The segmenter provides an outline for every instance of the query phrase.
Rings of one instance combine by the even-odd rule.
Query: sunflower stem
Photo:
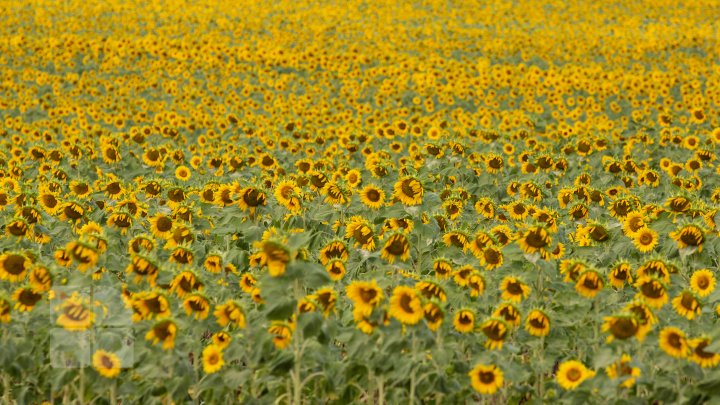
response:
[[[11,383],[9,375],[5,372],[4,371],[2,375],[3,385],[3,403],[8,404],[12,403],[11,387]]]
[[[114,380],[110,388],[110,401],[111,405],[117,405],[117,382],[115,381]]]

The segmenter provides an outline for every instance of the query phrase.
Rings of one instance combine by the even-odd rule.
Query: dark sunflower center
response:
[[[613,274],[615,279],[620,280],[626,280],[628,275],[627,270],[625,269],[617,269]]]
[[[641,290],[643,294],[647,297],[655,299],[662,297],[664,293],[663,287],[659,283],[653,282],[647,282],[642,285]]]
[[[167,324],[163,324],[159,325],[153,329],[154,334],[158,339],[162,340],[166,340],[171,334],[169,328],[170,324],[168,322]]]
[[[590,236],[591,236],[593,240],[600,242],[606,241],[609,237],[609,236],[607,232],[604,228],[597,226],[596,226],[591,229]]]
[[[498,341],[499,340],[503,340],[505,336],[506,332],[502,327],[500,323],[496,322],[492,322],[491,324],[483,328],[483,332],[489,339]]]
[[[652,243],[653,239],[652,235],[650,233],[646,232],[641,235],[639,240],[642,245],[648,245]]]
[[[492,384],[495,380],[495,376],[493,372],[492,371],[489,371],[485,372],[481,372],[477,375],[482,383],[488,385],[488,384]]]
[[[377,291],[375,289],[371,288],[361,288],[360,291],[360,296],[362,300],[366,303],[370,303],[375,299],[377,295]]]
[[[534,317],[529,320],[531,326],[536,329],[544,329],[545,327],[545,319],[540,317]]]
[[[706,277],[700,277],[697,281],[697,287],[698,285],[699,289],[704,290],[708,288],[710,284],[710,282],[708,278]]]
[[[356,227],[353,233],[353,237],[354,237],[356,241],[363,245],[367,244],[372,238],[371,230],[366,226],[362,225]]]
[[[582,377],[582,373],[580,370],[576,368],[571,368],[573,369],[568,370],[566,375],[567,379],[573,382],[578,381]]]
[[[405,251],[406,247],[406,242],[401,237],[396,237],[386,249],[388,253],[394,256],[398,256],[402,255]]]
[[[378,202],[380,199],[380,194],[377,190],[373,189],[371,189],[367,191],[366,196],[367,199],[372,202]]]
[[[459,317],[458,322],[463,325],[467,325],[472,324],[473,320],[471,316],[470,315],[466,313],[462,313]]]
[[[407,294],[403,294],[401,298],[400,299],[400,306],[402,310],[409,314],[413,314],[414,312],[413,308],[411,306],[412,298],[411,296]]]
[[[699,357],[704,359],[713,358],[716,354],[714,353],[705,351],[704,348],[708,346],[709,342],[705,341],[700,343],[699,343],[694,350],[694,353]]]
[[[116,194],[120,193],[121,189],[120,183],[118,182],[112,182],[106,186],[106,191],[110,194]]]
[[[534,230],[530,232],[525,239],[526,243],[530,246],[538,249],[547,246],[547,240],[541,231]]]
[[[157,223],[157,227],[158,231],[162,232],[166,232],[170,230],[172,228],[173,222],[168,218],[163,216],[158,219]]]
[[[84,307],[81,305],[72,304],[65,308],[63,312],[65,316],[72,320],[77,322],[86,320],[90,317],[90,312]]]
[[[621,339],[627,339],[633,336],[637,333],[638,329],[638,324],[631,319],[625,318],[621,318],[614,321],[610,329],[614,337]]]
[[[157,297],[153,298],[151,298],[144,301],[144,303],[148,310],[153,313],[160,313],[164,311],[163,306],[160,299]]]
[[[24,289],[19,296],[19,302],[26,306],[31,307],[35,305],[42,297],[42,295],[30,289]]]
[[[417,184],[417,181],[412,179],[408,179],[410,180],[406,180],[401,183],[401,189],[404,195],[405,195],[411,198],[415,198],[416,195],[416,188],[419,188],[419,184]],[[418,190],[417,194],[419,194]]]
[[[697,307],[697,302],[693,296],[689,294],[683,294],[681,301],[681,305],[686,309],[692,311],[694,311]]]
[[[591,290],[595,290],[599,289],[599,280],[595,275],[591,274],[587,276],[586,276],[582,285],[586,288]]]
[[[114,366],[112,359],[111,359],[107,356],[103,355],[102,357],[101,355],[101,363],[103,367],[107,369],[111,369],[115,367]]]
[[[689,230],[681,232],[680,240],[685,244],[689,246],[699,246],[703,242],[704,238],[702,234],[697,231],[693,230]]]
[[[19,255],[13,254],[8,256],[4,263],[4,270],[12,275],[17,275],[21,273],[26,270],[25,265],[26,257]]]
[[[493,249],[489,249],[484,251],[484,257],[486,261],[490,264],[496,264],[500,262],[501,255],[495,250]]]
[[[513,295],[519,295],[523,293],[522,284],[518,282],[509,282],[507,286],[507,291]]]

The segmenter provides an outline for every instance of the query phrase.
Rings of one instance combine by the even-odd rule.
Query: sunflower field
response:
[[[719,2],[713,0],[565,1],[559,0],[415,1],[240,0],[0,0],[0,403],[5,404],[527,404],[687,404],[720,403],[720,290],[716,288],[720,262],[720,55]]]

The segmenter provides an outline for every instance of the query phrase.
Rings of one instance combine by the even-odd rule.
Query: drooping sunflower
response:
[[[584,381],[595,376],[595,372],[586,368],[584,364],[575,360],[570,360],[561,363],[557,369],[556,378],[557,383],[563,388],[567,390],[573,390],[579,386]]]
[[[689,352],[689,347],[687,339],[683,331],[675,327],[664,327],[659,334],[659,347],[667,354],[676,358],[684,358],[688,356]]]
[[[453,322],[454,328],[459,332],[464,334],[472,332],[474,330],[475,322],[475,315],[473,311],[469,309],[461,309],[455,314]]]
[[[77,263],[77,269],[82,272],[84,272],[97,264],[99,256],[95,246],[77,239],[76,241],[72,241],[67,244],[65,250],[68,256],[73,259],[73,261]]]
[[[12,282],[19,282],[24,280],[33,263],[26,255],[19,253],[7,252],[0,255],[0,280],[6,280]]]
[[[361,202],[368,207],[376,210],[381,208],[385,202],[385,195],[384,191],[380,188],[376,186],[371,184],[364,187],[360,192]]]
[[[268,329],[268,332],[273,335],[273,343],[277,349],[285,349],[290,345],[294,329],[291,324],[285,322],[277,321],[273,321]]]
[[[207,271],[211,273],[215,273],[215,274],[219,273],[223,270],[222,259],[220,255],[216,253],[212,253],[205,257],[204,266]]]
[[[21,312],[28,312],[32,310],[35,306],[42,298],[42,294],[31,286],[26,286],[16,289],[11,298],[15,301],[15,309]]]
[[[646,216],[643,212],[639,211],[632,211],[626,215],[623,221],[622,229],[626,236],[634,238],[636,233],[640,230],[647,227],[647,220]]]
[[[423,308],[424,318],[428,326],[431,331],[437,331],[440,327],[444,319],[445,314],[442,308],[436,303],[431,301],[425,304]]]
[[[5,298],[0,296],[0,323],[9,323],[11,320],[11,303]]]
[[[422,201],[424,193],[424,189],[422,183],[416,178],[409,176],[398,180],[394,186],[394,192],[393,196],[401,202],[402,204],[410,206],[418,205],[422,204]]]
[[[271,240],[266,240],[260,243],[264,260],[263,261],[267,266],[269,274],[273,277],[278,277],[284,274],[287,266],[291,259],[291,254],[288,248],[284,246],[284,244]]]
[[[620,314],[615,316],[604,317],[604,322],[602,326],[602,331],[611,333],[610,334],[607,339],[608,344],[615,339],[624,340],[637,336],[640,332],[640,323],[634,314]]]
[[[390,315],[399,321],[404,324],[412,325],[416,324],[423,319],[424,315],[420,298],[416,290],[410,287],[404,286],[398,286],[394,288],[392,297],[390,299]]]
[[[164,319],[155,323],[145,335],[145,339],[152,342],[152,344],[162,343],[162,350],[169,350],[175,347],[175,340],[178,330],[176,323],[170,319]]]
[[[513,327],[517,327],[520,323],[521,319],[521,314],[517,307],[511,303],[502,303],[493,311],[492,316],[497,317],[503,319],[509,325]]]
[[[670,302],[678,314],[689,320],[693,320],[697,316],[699,316],[702,310],[702,306],[698,298],[695,293],[689,290],[684,290]]]
[[[298,212],[301,208],[301,202],[302,194],[301,190],[293,180],[282,180],[275,188],[274,195],[278,202],[292,212]]]
[[[641,372],[640,368],[631,366],[630,364],[632,360],[631,355],[623,354],[620,360],[611,364],[611,365],[606,368],[606,373],[610,379],[614,380],[620,378],[621,380],[620,387],[629,388],[635,384],[636,378],[640,376]]]
[[[313,294],[309,297],[314,301],[322,308],[322,312],[325,317],[327,317],[335,311],[337,300],[337,295],[335,291],[332,287],[324,287],[319,289]]]
[[[232,339],[232,337],[228,333],[224,331],[220,331],[213,334],[211,339],[213,343],[219,348],[223,350],[228,347]]]
[[[699,226],[691,224],[688,224],[676,231],[669,234],[670,238],[676,241],[678,249],[691,248],[696,248],[698,253],[701,253],[705,239],[704,231]]]
[[[239,284],[240,288],[246,293],[250,293],[255,287],[255,286],[257,282],[256,278],[250,273],[246,273],[248,272],[242,274]]]
[[[658,258],[653,258],[646,261],[636,269],[636,274],[637,278],[648,276],[652,276],[655,277],[666,284],[670,283],[670,277],[672,266],[670,263]]]
[[[389,236],[382,249],[381,257],[385,259],[390,263],[394,263],[395,258],[405,262],[410,256],[410,245],[406,235],[400,232],[395,232]]]
[[[133,311],[133,321],[138,322],[142,320],[154,319],[160,319],[168,317],[171,313],[168,299],[162,292],[150,291],[144,291],[139,293],[133,294],[130,304]]]
[[[71,297],[67,298],[58,308],[60,315],[56,321],[57,325],[61,326],[67,330],[74,331],[80,331],[89,329],[94,321],[94,312],[89,306],[87,300],[81,299],[76,292]]]
[[[614,287],[619,289],[624,287],[625,284],[632,284],[632,270],[629,263],[626,261],[619,261],[611,267],[609,277],[610,284]]]
[[[209,313],[210,308],[210,304],[207,298],[203,295],[199,293],[188,294],[183,302],[183,306],[187,315],[192,315],[194,319],[199,320],[206,319]]]
[[[492,270],[502,266],[504,260],[503,251],[493,246],[491,246],[484,249],[480,257],[480,264],[484,266],[486,270]]]
[[[493,318],[488,319],[480,325],[480,329],[486,337],[485,347],[489,348],[490,350],[501,349],[503,344],[509,333],[509,329],[505,321],[499,318]]]
[[[635,286],[638,290],[636,297],[644,300],[652,307],[658,309],[667,303],[669,298],[664,283],[662,282],[654,276],[642,276],[635,282]]]
[[[705,336],[700,337],[689,340],[688,343],[690,350],[690,360],[698,364],[704,368],[713,368],[720,364],[720,353],[715,352],[711,352],[704,350],[712,343],[710,338]]]
[[[491,365],[477,364],[468,374],[470,378],[473,389],[482,394],[493,394],[499,390],[503,386],[504,380],[504,374],[497,366]]]
[[[437,283],[433,281],[425,280],[427,281],[420,281],[415,284],[415,288],[426,298],[429,299],[436,298],[441,302],[445,302],[447,298],[446,293],[442,286]]]
[[[356,309],[360,309],[367,317],[371,313],[373,309],[377,307],[383,298],[383,290],[377,285],[377,281],[373,279],[372,281],[354,281],[349,285],[346,288],[347,297],[352,301]]]
[[[222,349],[213,343],[204,348],[202,354],[203,367],[203,371],[207,374],[214,373],[218,371],[225,365]]]
[[[528,315],[526,319],[525,326],[526,331],[532,335],[537,337],[548,336],[550,329],[550,319],[548,315],[543,311],[539,309],[533,309]]]
[[[502,299],[517,303],[521,302],[528,297],[532,289],[519,278],[512,276],[507,276],[502,280],[500,288],[502,292]]]
[[[714,275],[710,270],[706,269],[695,270],[692,275],[690,279],[690,288],[700,296],[703,297],[707,296],[713,292],[715,288],[716,284],[716,279]]]
[[[345,238],[353,238],[355,241],[354,247],[360,246],[363,249],[370,251],[374,250],[375,246],[375,239],[373,229],[369,221],[359,216],[353,216],[347,224]]]
[[[344,276],[346,272],[346,268],[345,264],[342,260],[338,259],[332,259],[329,263],[325,265],[326,270],[328,274],[333,281],[337,281],[341,280]]]
[[[320,262],[324,265],[328,264],[332,259],[338,259],[344,262],[348,259],[349,255],[349,251],[345,242],[341,240],[332,240],[323,247],[319,252],[319,256]]]
[[[530,254],[540,252],[546,248],[551,244],[552,239],[549,233],[545,228],[537,226],[531,228],[523,234],[523,236],[517,241],[524,252]]]
[[[602,278],[598,272],[589,268],[579,275],[575,285],[576,291],[581,295],[587,298],[594,298],[602,289],[604,285]]]
[[[29,278],[29,282],[32,287],[37,291],[42,292],[48,292],[52,288],[53,282],[53,276],[49,269],[42,265],[37,265],[30,270]]]
[[[469,275],[466,286],[470,289],[470,297],[477,297],[481,295],[485,291],[485,287],[486,283],[482,275],[478,272],[474,272]]]
[[[436,277],[442,279],[446,279],[450,277],[453,273],[453,269],[451,263],[447,260],[443,258],[436,258],[433,263],[433,269]]]
[[[93,355],[92,360],[93,368],[102,376],[106,378],[115,378],[121,373],[121,363],[119,357],[114,353],[103,350],[97,350]]]
[[[182,298],[195,291],[202,291],[204,288],[204,283],[202,283],[196,273],[191,270],[184,270],[176,275],[170,283],[170,291],[175,294],[180,298]]]

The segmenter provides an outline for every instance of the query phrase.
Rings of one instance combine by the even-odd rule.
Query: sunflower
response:
[[[74,223],[78,222],[85,214],[86,211],[84,207],[76,202],[70,201],[63,204],[59,210],[60,214],[59,216],[62,221],[70,221]]]
[[[271,325],[268,329],[268,332],[273,335],[273,343],[277,349],[284,349],[290,345],[293,331],[294,329],[291,324],[286,322],[276,321],[272,321]]]
[[[417,179],[413,177],[406,177],[397,181],[394,186],[394,192],[393,196],[398,200],[405,205],[412,206],[422,204],[422,200],[424,193],[424,189],[422,183]]]
[[[468,235],[464,232],[459,230],[455,230],[447,232],[443,235],[443,240],[447,247],[454,246],[459,248],[464,251],[468,248],[469,244],[469,239]]]
[[[551,244],[552,238],[546,229],[542,227],[533,227],[523,234],[523,235],[519,240],[520,248],[526,253],[530,254],[542,251]]]
[[[189,168],[183,165],[181,165],[176,168],[174,172],[175,178],[182,181],[186,181],[190,179],[191,176],[191,172]]]
[[[450,262],[443,258],[439,258],[434,260],[433,265],[433,270],[436,277],[441,279],[445,279],[449,278],[452,274],[453,270],[452,266]]]
[[[647,226],[647,220],[646,216],[643,212],[637,211],[633,211],[628,213],[622,222],[622,228],[624,233],[629,237],[634,237],[637,232]]]
[[[707,296],[713,292],[715,288],[716,284],[716,279],[714,275],[710,270],[706,269],[702,269],[700,270],[696,270],[692,275],[690,279],[690,288],[701,297]]]
[[[633,243],[636,248],[642,253],[647,253],[653,250],[658,244],[659,236],[657,232],[645,226],[636,231],[633,236]]]
[[[489,219],[493,218],[495,215],[495,205],[492,199],[488,197],[482,197],[475,203],[474,207],[477,213],[483,216],[484,218]]]
[[[687,339],[683,331],[674,327],[664,327],[659,334],[659,347],[667,354],[676,358],[684,358],[688,356],[689,352],[689,347]]]
[[[637,279],[646,276],[653,276],[657,278],[661,281],[666,284],[670,283],[670,272],[671,266],[663,260],[658,258],[654,258],[647,261],[637,268],[636,273]]]
[[[257,281],[254,276],[250,273],[243,273],[239,282],[239,285],[242,290],[246,293],[250,293],[256,285]]]
[[[213,334],[211,339],[213,343],[221,350],[223,350],[228,347],[232,339],[232,338],[227,332],[221,331]]]
[[[121,364],[120,360],[116,354],[102,350],[97,350],[93,355],[92,360],[93,368],[102,376],[106,378],[115,378],[120,374],[121,368]]]
[[[602,332],[611,332],[607,339],[607,343],[611,343],[614,339],[625,340],[637,336],[640,332],[640,324],[634,314],[622,314],[606,317],[602,326]]]
[[[163,293],[152,291],[145,291],[135,294],[133,294],[130,301],[130,306],[133,311],[133,321],[137,322],[141,320],[154,319],[161,319],[167,317],[171,314],[169,301]]]
[[[207,374],[215,373],[221,369],[225,364],[223,356],[222,349],[213,343],[204,348],[202,354],[203,367],[203,371]]]
[[[298,212],[301,208],[302,191],[293,180],[282,180],[275,188],[274,195],[278,202],[290,211],[293,212]]]
[[[25,255],[20,253],[12,253],[8,252],[0,255],[0,280],[6,280],[12,282],[19,282],[24,280],[33,262]]]
[[[83,272],[95,266],[100,258],[94,246],[81,241],[72,241],[67,244],[65,250],[68,256],[73,259],[73,261],[78,263],[76,268],[80,271]]]
[[[330,277],[333,281],[337,281],[341,280],[344,276],[346,272],[346,267],[344,262],[338,259],[332,259],[325,267]]]
[[[602,289],[604,284],[602,278],[598,272],[594,270],[589,269],[581,273],[578,278],[575,284],[575,288],[578,293],[583,296],[587,298],[594,298]]]
[[[373,229],[370,223],[365,219],[359,216],[352,216],[350,219],[346,227],[346,231],[345,238],[353,238],[355,241],[354,247],[359,246],[364,249],[370,251],[374,250],[375,246],[375,241]]]
[[[485,281],[481,274],[474,272],[469,275],[466,286],[470,288],[470,293],[471,297],[477,297],[483,293],[485,289]]]
[[[595,372],[586,368],[584,364],[575,360],[570,360],[561,363],[558,367],[556,374],[556,381],[561,387],[567,390],[573,390],[579,386],[584,381],[595,376]]]
[[[622,379],[620,386],[626,388],[630,388],[635,384],[636,378],[640,376],[641,372],[640,368],[629,366],[632,359],[628,354],[623,354],[620,360],[612,364],[606,368],[606,373],[610,379],[614,380],[618,378]]]
[[[60,315],[56,321],[57,325],[61,326],[67,330],[74,331],[88,330],[94,321],[94,313],[92,309],[88,307],[88,301],[82,299],[75,293],[63,302],[58,309],[59,309]]]
[[[614,287],[619,289],[624,287],[625,284],[632,284],[632,270],[629,263],[625,261],[620,261],[613,265],[610,271],[609,278],[610,284]]]
[[[468,240],[464,233],[458,234],[465,237],[465,241],[462,245],[454,243],[452,239],[450,240],[451,244],[446,243],[448,246],[455,245],[462,248],[469,248],[474,255],[480,259],[485,248],[490,246],[494,244],[494,243],[491,237],[488,233],[482,231],[478,231],[472,240]]]
[[[677,297],[673,298],[671,302],[677,313],[689,320],[693,320],[697,316],[699,316],[702,310],[702,306],[698,298],[695,293],[689,290],[683,290]]]
[[[186,295],[195,291],[202,291],[204,288],[204,283],[201,282],[195,272],[190,270],[185,270],[176,275],[170,283],[170,292],[175,293],[180,298],[186,297]]]
[[[543,311],[539,309],[534,309],[527,316],[525,324],[525,328],[527,332],[534,336],[540,337],[547,336],[550,330],[550,319],[548,315]]]
[[[678,249],[691,248],[697,248],[697,252],[701,253],[705,238],[703,230],[699,226],[695,225],[689,224],[676,231],[669,234],[672,239],[676,241]]]
[[[145,339],[152,342],[154,344],[162,343],[162,350],[169,350],[174,348],[178,329],[176,323],[170,319],[165,319],[155,323],[145,335]]]
[[[404,324],[413,325],[419,322],[424,316],[420,298],[415,289],[405,286],[398,286],[393,289],[393,294],[390,300],[390,315],[399,321]]]
[[[510,276],[505,276],[501,284],[500,288],[502,292],[502,299],[512,301],[510,302],[519,303],[528,297],[532,289],[520,279],[516,277]]]
[[[433,302],[427,302],[423,308],[424,318],[428,326],[431,331],[437,331],[440,327],[444,318],[445,314],[441,307],[437,303]]]
[[[195,319],[204,319],[208,316],[210,308],[210,304],[208,300],[204,295],[197,293],[192,293],[194,294],[189,294],[183,303],[183,306],[187,315],[191,315],[192,314]]]
[[[237,201],[238,206],[243,210],[249,209],[251,213],[254,213],[257,208],[261,206],[265,206],[267,202],[267,196],[265,192],[256,187],[247,187],[242,189],[240,193],[240,197]]]
[[[128,230],[132,225],[133,217],[129,214],[125,212],[118,212],[111,214],[107,221],[107,225],[113,227],[118,228],[121,232],[122,236],[123,235],[127,234]]]
[[[497,308],[492,314],[493,317],[502,318],[509,325],[513,327],[517,327],[520,323],[521,319],[521,314],[517,307],[510,303],[501,303]]]
[[[167,240],[171,237],[174,224],[172,219],[170,216],[159,213],[149,219],[150,227],[150,231],[155,237]]]
[[[636,297],[643,299],[652,307],[658,309],[660,308],[668,302],[668,297],[665,285],[658,279],[654,276],[642,276],[636,281],[635,286],[638,290]]]
[[[383,190],[378,187],[374,185],[366,185],[360,192],[361,202],[368,207],[376,210],[382,207],[385,201],[385,194]]]
[[[332,240],[320,250],[319,254],[319,258],[322,264],[325,265],[329,263],[333,259],[338,259],[344,262],[348,259],[349,255],[349,251],[344,241],[340,240]]]
[[[491,365],[477,364],[468,374],[471,380],[471,384],[474,390],[482,394],[493,394],[499,390],[503,385],[504,381],[504,374],[497,366]]]
[[[391,235],[387,240],[382,249],[381,257],[385,259],[390,263],[394,263],[395,258],[405,262],[410,256],[410,245],[405,233],[397,232]]]
[[[261,241],[261,247],[265,265],[267,265],[269,274],[273,277],[277,277],[282,276],[285,272],[287,264],[291,261],[291,254],[289,249],[282,244],[278,242],[270,240]]]
[[[447,297],[445,290],[438,284],[432,281],[420,281],[415,284],[415,288],[427,299],[437,298],[441,303],[446,301]]]
[[[53,283],[53,277],[52,273],[48,269],[48,268],[42,265],[37,265],[30,271],[29,278],[29,282],[32,287],[37,291],[41,292],[45,292],[49,291],[52,287]]]
[[[689,340],[688,343],[690,350],[690,360],[698,364],[704,368],[713,368],[720,364],[720,353],[704,351],[706,350],[704,349],[711,345],[711,340],[707,337],[700,337]]]
[[[369,316],[373,309],[376,308],[383,299],[383,291],[377,284],[376,279],[371,281],[354,281],[349,285],[346,288],[347,297],[352,301],[356,309],[359,309],[365,316]]]
[[[472,332],[474,330],[475,320],[475,315],[473,311],[468,309],[462,309],[455,313],[453,322],[454,328],[459,332],[464,334]]]
[[[12,298],[15,302],[15,309],[21,312],[28,312],[32,310],[35,306],[42,298],[42,294],[30,286],[20,287],[14,291]]]
[[[219,273],[223,270],[222,259],[219,254],[211,254],[205,257],[204,266],[207,271],[211,273],[215,273],[215,274]]]
[[[126,268],[126,272],[129,274],[136,274],[135,283],[139,283],[145,276],[151,285],[154,285],[159,273],[160,267],[152,260],[142,255],[136,254],[132,254],[131,263]]]
[[[319,289],[313,294],[309,298],[314,301],[318,303],[321,307],[323,311],[323,316],[328,317],[333,311],[334,313],[337,301],[337,295],[335,291],[332,287],[325,287]]]
[[[490,318],[480,325],[480,329],[487,338],[484,346],[492,350],[502,348],[503,343],[507,337],[509,330],[507,325],[504,320],[497,318]]]

